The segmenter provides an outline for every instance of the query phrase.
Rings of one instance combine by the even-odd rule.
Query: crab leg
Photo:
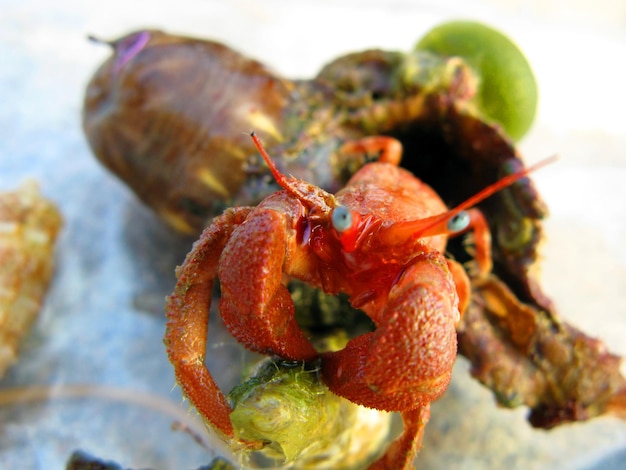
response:
[[[244,221],[251,208],[234,208],[227,211],[205,230],[188,255],[183,266],[177,269],[178,280],[174,293],[168,297],[166,304],[166,312],[168,320],[164,340],[169,358],[174,366],[176,378],[184,393],[199,411],[216,429],[229,438],[235,437],[229,415],[231,410],[224,395],[218,387],[204,363],[207,340],[207,329],[212,292],[221,253],[234,228]]]
[[[469,218],[469,222],[467,228],[461,232],[449,235],[453,236],[470,231],[471,239],[471,246],[467,248],[470,253],[473,257],[475,265],[475,274],[485,277],[491,272],[493,265],[491,254],[491,233],[486,219],[481,210],[473,208],[466,211]]]
[[[365,163],[372,161],[387,162],[395,165],[399,165],[401,160],[403,151],[401,142],[394,138],[386,136],[370,136],[359,139],[348,141],[341,146],[339,153],[344,159],[352,161],[362,161]]]
[[[413,463],[422,443],[425,428],[430,416],[430,403],[413,410],[407,411],[402,413],[403,425],[403,432],[397,439],[393,441],[383,456],[368,467],[368,470],[405,469],[412,468]]]

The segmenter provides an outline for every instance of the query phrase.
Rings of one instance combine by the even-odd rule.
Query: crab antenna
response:
[[[410,221],[394,225],[389,227],[382,236],[388,239],[389,242],[404,240],[410,237],[414,238],[434,236],[451,233],[446,224],[454,216],[476,205],[495,193],[509,186],[530,173],[555,161],[559,156],[553,155],[517,172],[505,176],[494,183],[486,187],[477,193],[453,208],[443,213],[437,215],[414,221]]]
[[[289,189],[289,184],[286,177],[280,172],[275,163],[267,152],[265,148],[260,139],[253,130],[250,135],[257,149],[260,153],[273,175],[278,184],[285,189]]]
[[[250,135],[256,147],[262,156],[278,184],[283,188],[291,193],[295,196],[301,199],[305,197],[295,184],[291,182],[295,179],[293,177],[289,178],[282,173],[280,171],[266,150],[260,139],[253,130]]]
[[[480,191],[446,213],[448,219],[462,211],[472,207],[497,192],[511,185],[523,177],[553,162],[558,159],[558,155],[552,155],[526,168],[519,171],[503,177],[494,183],[486,187]]]

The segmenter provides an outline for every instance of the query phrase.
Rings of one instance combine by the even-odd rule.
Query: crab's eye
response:
[[[461,211],[448,220],[447,225],[447,229],[452,233],[460,232],[464,230],[469,226],[470,222],[470,217],[467,211]]]
[[[341,233],[345,231],[351,227],[353,222],[353,218],[350,209],[344,206],[338,206],[333,210],[331,219],[333,228],[338,232]]]

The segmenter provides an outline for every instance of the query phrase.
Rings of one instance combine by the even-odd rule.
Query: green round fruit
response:
[[[537,111],[538,91],[536,80],[528,61],[520,50],[510,39],[500,32],[481,23],[470,21],[453,21],[436,26],[417,43],[416,49],[430,52],[444,56],[460,56],[479,74],[480,82],[477,99],[479,108],[486,116],[501,124],[508,135],[514,140],[518,140],[528,131],[534,120]]]

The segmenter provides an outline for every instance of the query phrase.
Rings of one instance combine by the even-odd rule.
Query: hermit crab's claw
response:
[[[293,360],[310,360],[316,357],[316,351],[296,322],[294,305],[289,292],[283,282],[283,272],[287,246],[290,241],[285,229],[287,215],[283,212],[260,205],[246,218],[246,224],[234,233],[224,250],[218,271],[221,291],[220,308],[221,315],[228,330],[238,341],[249,349],[263,354],[274,355]]]
[[[312,359],[317,353],[297,325],[293,316],[293,306],[287,290],[281,283],[282,269],[280,251],[284,251],[284,233],[271,223],[271,218],[281,217],[275,211],[260,211],[251,216],[252,208],[232,208],[216,219],[203,233],[177,272],[178,281],[174,293],[167,299],[166,310],[168,321],[164,340],[169,358],[174,366],[176,378],[184,393],[206,420],[229,441],[236,437],[230,418],[231,408],[204,363],[207,343],[207,328],[214,280],[219,276],[222,292],[220,311],[224,322],[232,334],[243,344],[253,350],[292,359]],[[269,237],[254,237],[262,226],[269,227]],[[252,449],[261,446],[260,442],[238,443]],[[248,233],[245,229],[251,226],[257,229]],[[247,226],[241,230],[244,220]]]

